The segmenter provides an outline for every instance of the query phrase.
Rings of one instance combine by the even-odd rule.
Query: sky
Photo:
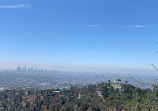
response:
[[[44,64],[67,66],[98,67],[108,67],[144,69],[152,69],[151,63],[158,66],[158,54],[156,53],[158,50],[158,13],[157,15],[158,6],[157,8],[158,0],[0,0],[0,67],[10,67],[21,65],[35,64],[39,65]]]

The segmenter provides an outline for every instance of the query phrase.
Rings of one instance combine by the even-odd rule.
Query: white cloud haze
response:
[[[148,26],[142,25],[134,25],[132,26],[125,26],[123,27],[130,28],[146,28]]]
[[[96,24],[87,25],[90,27],[99,27],[103,25],[100,25]]]
[[[25,8],[30,6],[31,5],[24,4],[20,4],[18,5],[0,5],[0,8],[6,9],[17,8]]]

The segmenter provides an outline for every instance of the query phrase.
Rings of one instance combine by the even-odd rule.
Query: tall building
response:
[[[26,72],[26,67],[24,67],[23,70],[23,72]]]
[[[34,68],[32,67],[31,67],[31,71],[32,73]]]
[[[17,72],[21,72],[22,71],[21,67],[17,67]]]

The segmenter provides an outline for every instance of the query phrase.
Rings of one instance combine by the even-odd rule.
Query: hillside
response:
[[[0,91],[0,105],[1,111],[54,111],[126,111],[130,110],[131,111],[135,111],[139,110],[144,111],[149,110],[153,111],[158,110],[158,91],[155,86],[153,91],[149,89],[143,89],[135,87],[129,84],[123,84],[122,87],[123,90],[121,91],[113,89],[112,85],[109,83],[101,83],[103,84],[94,85],[90,85],[87,87],[77,88],[79,87],[71,87],[70,89],[66,90],[58,90],[48,89],[44,90],[28,89],[24,89],[20,88],[11,90]]]

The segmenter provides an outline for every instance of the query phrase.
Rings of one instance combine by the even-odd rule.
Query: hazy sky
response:
[[[158,0],[0,0],[0,56],[1,66],[6,63],[21,63],[60,64],[64,64],[94,66],[102,66],[128,68],[151,68],[150,64],[152,63],[158,66],[158,54],[154,53],[158,50],[158,44],[155,43],[158,41],[158,4]]]

